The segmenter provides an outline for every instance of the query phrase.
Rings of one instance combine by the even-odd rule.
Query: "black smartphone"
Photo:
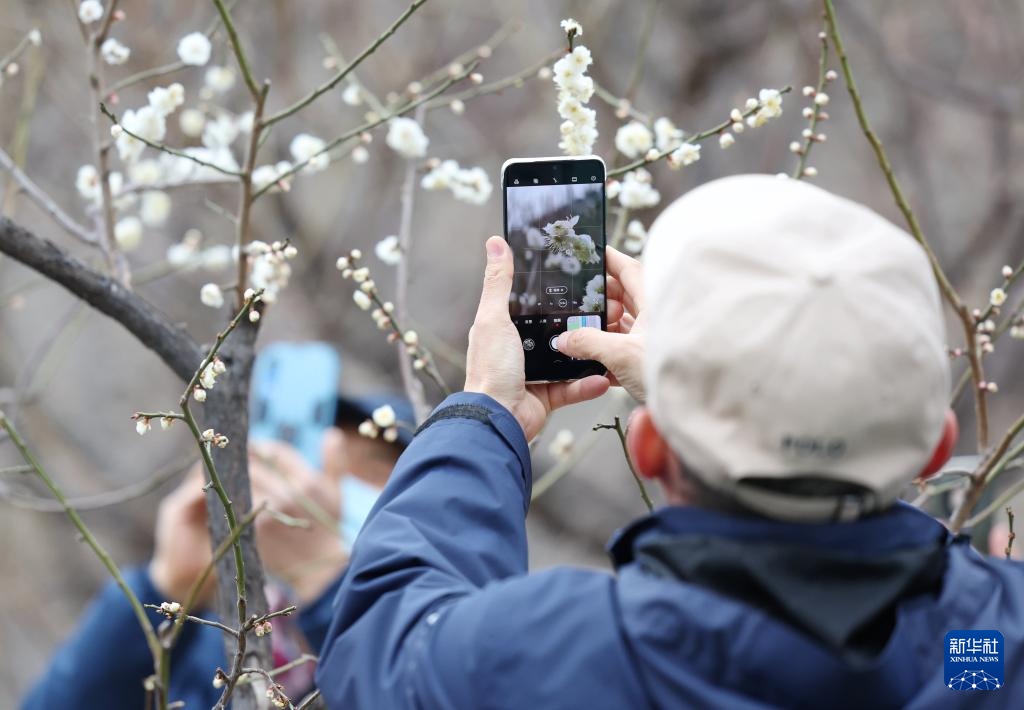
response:
[[[603,160],[596,156],[507,160],[502,169],[504,216],[504,234],[513,252],[515,272],[509,306],[524,349],[527,382],[550,382],[570,380],[605,372],[605,368],[596,361],[573,359],[558,352],[556,340],[560,332],[585,327],[607,328],[605,245],[606,241],[605,168]]]

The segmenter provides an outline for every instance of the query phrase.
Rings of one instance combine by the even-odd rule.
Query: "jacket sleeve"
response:
[[[460,393],[447,398],[421,428],[397,464],[391,478],[358,537],[335,604],[334,614],[317,669],[317,682],[329,707],[442,707],[452,705],[452,686],[466,685],[464,676],[450,679],[434,675],[448,665],[427,657],[439,647],[435,637],[427,644],[423,634],[436,623],[442,612],[471,598],[486,585],[527,572],[525,520],[531,485],[529,450],[520,425],[501,405],[485,395]],[[470,636],[456,632],[447,643],[440,643],[449,659],[472,652]]]
[[[49,666],[22,702],[22,710],[52,710],[56,708],[76,708],[101,707],[107,710],[138,710],[144,706],[145,696],[143,681],[154,672],[152,656],[136,617],[129,603],[115,583],[110,581],[85,612],[76,630],[55,654]],[[153,584],[146,570],[139,568],[126,571],[124,575],[127,583],[143,604],[158,604],[165,600]],[[187,624],[172,657],[172,673],[176,662],[188,655],[197,638],[197,628]],[[147,610],[155,628],[164,619],[151,610]]]

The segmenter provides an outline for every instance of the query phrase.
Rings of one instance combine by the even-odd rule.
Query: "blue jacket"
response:
[[[526,513],[531,485],[530,456],[521,428],[507,411],[485,395],[456,394],[446,400],[425,424],[403,456],[356,543],[338,595],[316,679],[331,709],[468,708],[573,708],[893,708],[1024,707],[1024,565],[982,557],[923,513],[901,504],[881,515],[850,523],[806,525],[727,516],[690,508],[668,507],[627,527],[611,544],[617,575],[568,567],[527,575]],[[947,689],[943,669],[945,633],[957,629],[996,629],[1005,636],[1005,686],[977,693]]]
[[[120,589],[111,580],[91,604],[74,633],[56,653],[45,673],[22,701],[21,710],[143,710],[145,698],[142,681],[153,673],[152,657],[135,615]],[[172,655],[169,699],[184,701],[187,709],[207,709],[213,707],[222,692],[211,685],[216,667],[227,668],[223,633],[214,627],[186,624]],[[320,649],[329,621],[332,601],[338,588],[336,581],[312,604],[302,609],[297,617],[299,627],[312,649]],[[158,604],[166,600],[155,587],[144,568],[126,570],[125,579],[143,604]],[[151,621],[157,626],[165,619],[149,609]]]

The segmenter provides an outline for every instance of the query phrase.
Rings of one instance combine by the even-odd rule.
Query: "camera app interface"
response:
[[[532,184],[534,180],[521,180],[531,184],[507,186],[506,208],[508,240],[514,255],[515,272],[510,302],[510,313],[522,336],[529,379],[555,378],[558,368],[571,360],[558,355],[555,342],[561,331],[584,327],[601,328],[606,309],[605,302],[604,227],[603,182],[571,182],[566,178],[567,184]]]

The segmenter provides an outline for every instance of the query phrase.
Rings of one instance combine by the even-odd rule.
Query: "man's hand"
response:
[[[608,331],[602,331],[595,328],[583,328],[561,333],[558,342],[559,351],[575,358],[597,360],[608,368],[611,382],[623,386],[635,400],[643,403],[646,398],[642,375],[644,347],[644,301],[642,269],[640,262],[608,246],[606,252],[607,269],[606,292],[608,312]]]
[[[340,506],[340,489],[336,480],[312,470],[297,450],[286,444],[278,442],[258,442],[250,447],[249,467],[254,508],[266,500],[268,511],[259,515],[255,522],[257,546],[262,560],[271,573],[291,586],[301,602],[310,602],[316,599],[330,583],[340,575],[348,560],[340,539],[338,521]]]
[[[508,306],[514,271],[512,254],[503,237],[493,236],[486,242],[487,260],[483,288],[475,320],[469,334],[465,391],[487,394],[508,409],[520,423],[528,441],[539,433],[550,411],[559,407],[596,398],[608,390],[609,382],[605,376],[595,375],[572,382],[532,385],[526,387],[524,351],[519,335],[510,318]]]
[[[184,602],[192,585],[210,562],[212,555],[207,523],[206,501],[203,486],[202,463],[197,463],[189,472],[181,484],[159,504],[155,534],[155,552],[149,567],[149,574],[156,588],[169,600]],[[200,607],[211,600],[216,577],[211,573],[196,600]]]

